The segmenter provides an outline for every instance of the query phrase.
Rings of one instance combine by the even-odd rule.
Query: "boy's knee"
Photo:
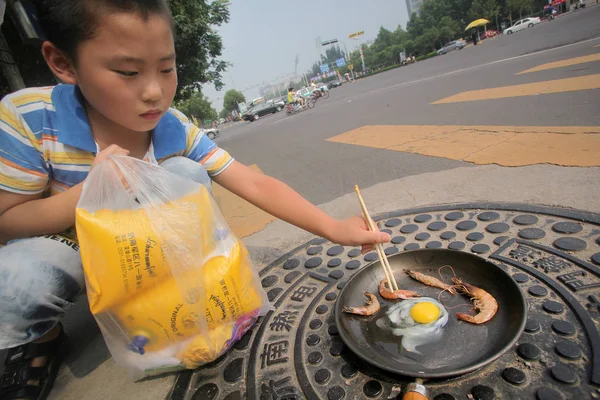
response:
[[[63,249],[55,245],[67,246],[60,243],[50,243],[51,239],[43,238],[34,238],[10,244],[0,249],[0,313],[17,314],[24,318],[39,320],[58,316],[71,306],[74,299],[82,292],[84,285],[83,274],[78,253],[69,248]],[[51,253],[44,252],[38,247],[40,243],[50,245],[48,249]]]
[[[168,171],[177,175],[190,179],[207,187],[211,191],[212,181],[206,170],[202,164],[184,157],[173,157],[162,162],[160,165]]]
[[[41,337],[53,328],[65,313],[74,306],[74,300],[82,291],[81,283],[63,269],[59,268],[40,258],[33,258],[23,254],[17,259],[8,252],[1,251],[7,248],[0,248],[0,349],[9,348],[24,344]]]
[[[40,259],[30,259],[24,254],[17,263],[12,257],[3,258],[4,254],[0,253],[0,320],[12,320],[16,319],[35,321],[51,320],[60,317],[68,309],[72,307],[72,302],[82,290],[80,284],[70,275],[63,270]]]

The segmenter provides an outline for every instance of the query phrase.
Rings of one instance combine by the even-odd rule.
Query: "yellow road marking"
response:
[[[238,238],[242,238],[262,230],[269,223],[275,220],[276,218],[258,208],[225,189],[215,183],[213,186],[213,195],[223,214],[229,226]],[[249,167],[255,170],[261,172],[260,168],[256,164]]]
[[[596,45],[592,47],[596,48],[600,47],[600,44]]]
[[[546,81],[524,84],[463,92],[434,102],[431,104],[440,104],[495,99],[517,97],[546,94],[585,90],[600,89],[600,74],[594,74],[585,76]]]
[[[569,66],[596,61],[600,61],[600,52],[599,54],[595,54],[579,57],[543,64],[538,66],[518,73],[517,75],[546,70],[564,67]]]
[[[600,166],[600,127],[583,127],[579,126],[557,127],[531,126],[407,126],[367,126],[327,139],[332,142],[356,145],[466,161],[478,164],[496,164],[504,166],[520,166],[544,163],[580,167]]]

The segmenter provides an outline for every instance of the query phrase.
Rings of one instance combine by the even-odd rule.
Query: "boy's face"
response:
[[[160,15],[151,15],[146,21],[138,14],[114,13],[101,16],[95,37],[80,44],[77,51],[77,66],[74,71],[76,81],[90,106],[103,117],[112,122],[133,131],[146,132],[153,129],[170,106],[176,92],[177,82],[174,42],[171,26],[166,18]]]

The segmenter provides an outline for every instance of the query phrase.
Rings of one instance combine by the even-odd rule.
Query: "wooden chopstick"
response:
[[[375,244],[375,248],[382,266],[387,280],[392,290],[398,290],[398,286],[393,273],[383,249],[383,246],[379,243]],[[374,222],[370,216],[360,192],[358,185],[355,185],[355,190],[357,194],[365,220],[367,221],[368,226],[371,231],[376,231],[375,227]]]
[[[376,244],[375,249],[378,255],[381,264],[384,270],[385,275],[388,282],[392,290],[398,290],[398,288],[393,272],[385,255],[382,244]],[[363,212],[364,216],[367,221],[370,231],[376,231],[375,226],[373,221],[368,212],[360,194],[360,192],[356,192],[359,194],[359,199],[361,202],[361,207],[363,208]]]

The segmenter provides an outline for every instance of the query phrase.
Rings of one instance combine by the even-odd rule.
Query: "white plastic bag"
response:
[[[115,156],[93,169],[87,179],[77,209],[76,223],[90,307],[100,327],[108,347],[116,361],[130,369],[136,378],[182,368],[193,368],[216,359],[227,350],[271,307],[243,243],[234,237],[207,188],[197,183],[169,172],[159,166],[124,156]]]

